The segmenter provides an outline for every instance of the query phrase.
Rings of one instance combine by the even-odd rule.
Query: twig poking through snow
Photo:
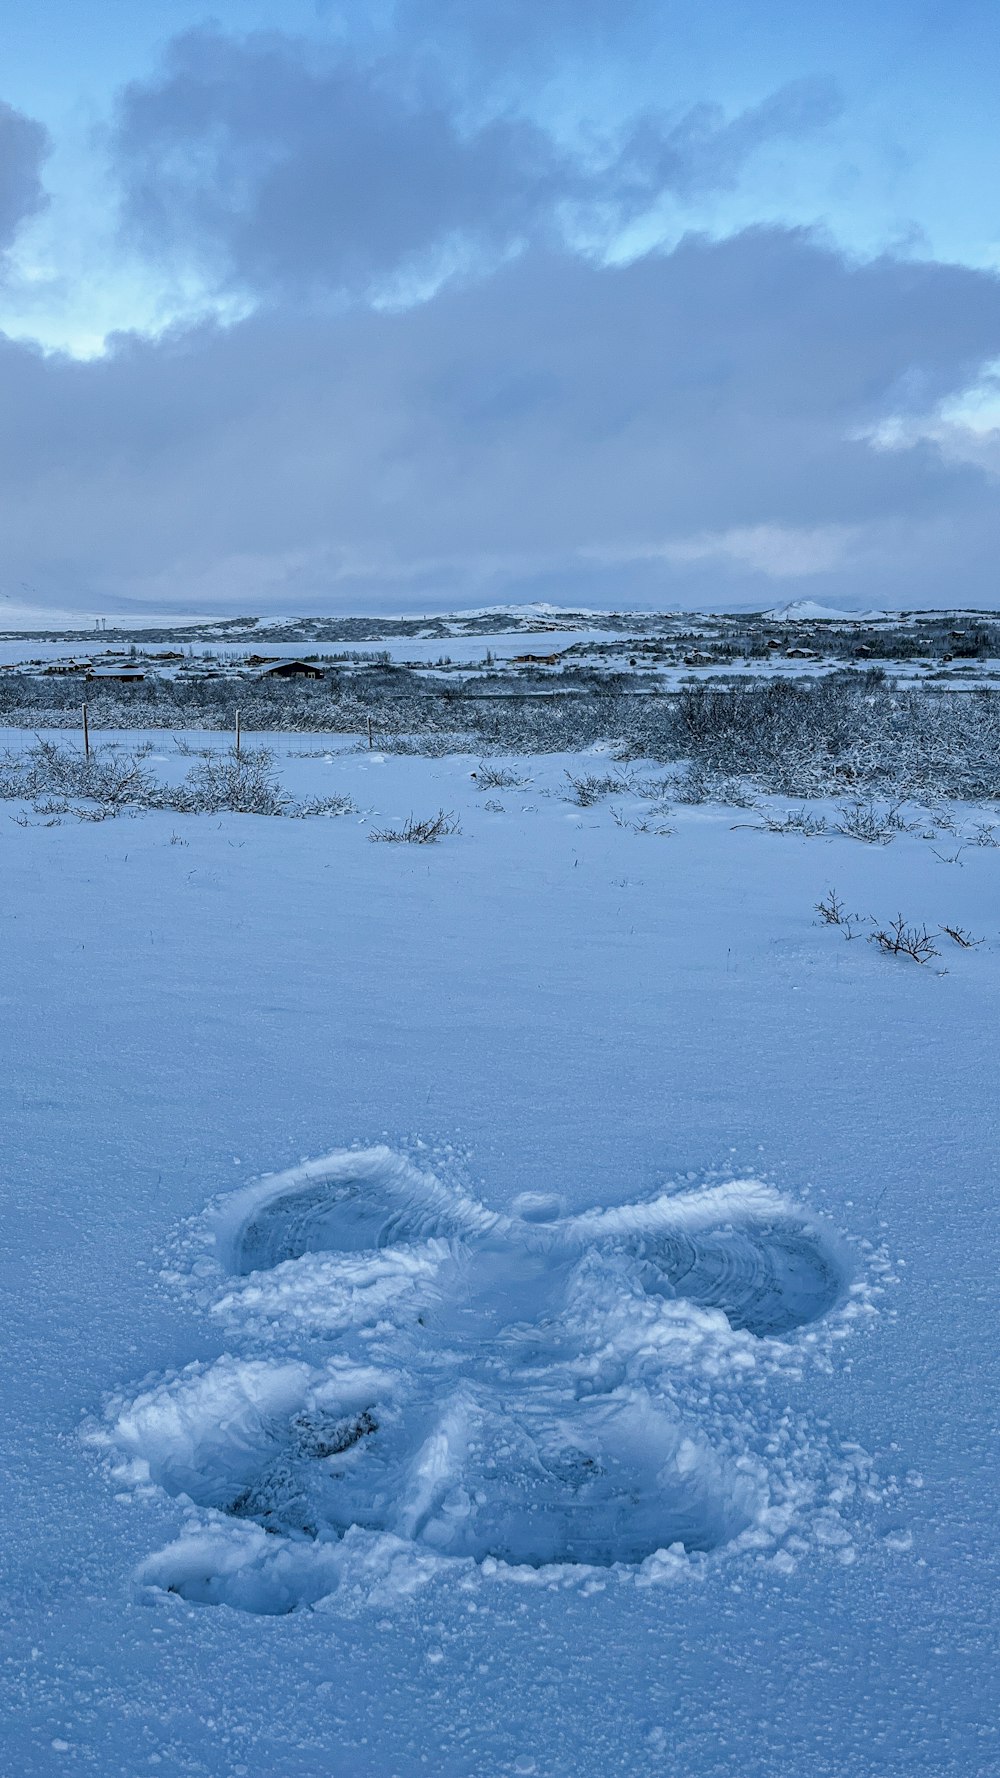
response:
[[[411,814],[402,828],[396,829],[387,828],[371,830],[368,837],[371,841],[390,843],[413,843],[422,844],[433,843],[445,836],[461,833],[460,825],[455,815],[440,809],[435,816],[417,822]]]

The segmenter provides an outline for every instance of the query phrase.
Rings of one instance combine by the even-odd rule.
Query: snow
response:
[[[157,635],[123,630],[115,641],[96,631],[86,638],[39,639],[37,635],[0,637],[0,668],[19,667],[30,674],[57,665],[69,670],[82,659],[97,678],[129,668],[159,680],[189,681],[192,674],[230,681],[233,695],[260,677],[259,666],[248,666],[248,657],[265,648],[267,659],[313,658],[322,669],[378,670],[382,662],[410,670],[416,682],[445,673],[456,686],[484,674],[517,675],[520,659],[534,660],[530,677],[558,683],[565,671],[617,676],[638,668],[644,688],[654,679],[663,691],[674,691],[692,682],[772,678],[819,678],[857,662],[842,626],[853,627],[855,644],[864,642],[867,665],[882,664],[879,636],[890,637],[883,657],[890,676],[903,685],[930,679],[941,689],[966,690],[995,682],[999,663],[985,656],[951,658],[947,629],[957,621],[977,626],[984,615],[959,611],[926,613],[937,625],[924,633],[925,655],[896,658],[899,629],[917,623],[917,614],[893,615],[879,610],[854,613],[799,600],[764,613],[746,612],[747,621],[772,620],[789,626],[784,643],[791,644],[796,623],[804,627],[797,637],[808,649],[761,653],[748,646],[745,623],[732,614],[714,619],[706,613],[585,613],[543,605],[501,607],[406,620],[236,619],[213,627],[209,620],[188,619],[189,630],[175,625]],[[817,622],[836,623],[842,630],[831,652],[821,650]],[[86,695],[83,678],[76,679],[78,696]],[[650,638],[664,645],[649,649]]]
[[[855,610],[825,606],[814,601],[799,599],[764,612],[765,617],[783,621],[846,621],[857,622],[886,620],[890,614],[885,610],[870,609],[866,610]]]
[[[100,633],[96,630],[97,614],[91,611],[83,612],[77,607],[42,606],[29,601],[16,600],[9,594],[0,597],[0,629],[7,631],[81,631],[92,636]],[[177,615],[138,607],[114,615],[107,609],[103,622],[134,629],[138,632],[162,627],[175,628],[220,621],[207,616],[187,614]]]
[[[577,1581],[596,1566],[639,1579],[658,1578],[665,1550],[673,1577],[692,1553],[747,1547],[795,1562],[818,1525],[844,1549],[854,1542],[838,1509],[854,1495],[839,1454],[800,1451],[779,1419],[762,1429],[761,1375],[788,1357],[783,1338],[826,1317],[848,1293],[849,1263],[832,1236],[761,1182],[745,1181],[573,1217],[547,1216],[534,1195],[500,1217],[381,1148],[330,1155],[228,1199],[210,1217],[222,1279],[211,1309],[256,1355],[193,1366],[114,1409],[93,1442],[114,1452],[116,1481],[149,1482],[209,1512],[142,1571],[147,1581],[183,1597],[272,1614],[332,1596],[341,1584],[360,1584],[373,1557],[435,1554],[420,1565],[423,1579],[485,1561]],[[327,1345],[322,1364],[308,1363],[318,1335]],[[741,1397],[752,1381],[752,1412]]]
[[[944,846],[929,824],[882,846],[759,831],[748,813],[707,805],[672,809],[669,835],[636,832],[567,799],[564,772],[594,770],[593,756],[515,761],[527,786],[481,794],[472,759],[384,757],[336,737],[277,737],[283,779],[295,796],[350,794],[360,812],[337,821],[157,813],[94,823],[31,814],[3,846],[5,1159],[5,1739],[10,1772],[351,1775],[548,1773],[982,1778],[995,1771],[996,1333],[994,1012],[999,988],[995,848]],[[920,967],[818,922],[814,905],[833,884],[850,908],[966,927],[986,942]],[[370,845],[367,831],[441,808],[457,812],[462,830],[433,847]]]

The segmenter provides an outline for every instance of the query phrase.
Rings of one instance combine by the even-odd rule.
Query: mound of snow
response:
[[[797,600],[780,607],[773,608],[763,613],[766,618],[783,621],[865,621],[887,617],[887,612],[877,610],[853,611],[821,605],[811,600]]]

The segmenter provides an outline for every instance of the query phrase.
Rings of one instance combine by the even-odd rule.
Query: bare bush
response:
[[[478,789],[510,789],[527,787],[530,780],[502,765],[479,762],[475,775]]]
[[[834,831],[871,844],[889,844],[899,833],[913,830],[911,825],[900,813],[902,801],[880,806],[875,800],[859,800],[840,809],[840,821],[835,824]]]
[[[738,807],[754,807],[753,791],[748,780],[735,778],[731,775],[709,766],[696,758],[685,762],[671,788],[676,801],[684,805],[697,806],[709,802]]]
[[[820,916],[822,921],[826,924],[842,926],[849,917],[846,913],[845,905],[832,888],[815,906],[816,911]]]
[[[834,795],[848,785],[869,795],[901,793],[911,797],[951,796],[992,800],[1000,783],[1000,694],[978,690],[962,697],[922,687],[903,690],[869,674],[837,673],[813,682],[765,679],[740,686],[695,686],[680,693],[676,709],[677,751],[708,769],[743,776],[763,790],[798,796]]]
[[[779,815],[773,811],[761,810],[761,820],[757,825],[765,831],[777,833],[800,833],[807,837],[815,837],[830,833],[829,824],[824,816],[804,807],[798,810],[787,810]]]
[[[44,740],[21,754],[9,752],[0,761],[0,799],[31,801],[39,814],[97,821],[127,812],[165,810],[191,814],[229,812],[276,816],[343,815],[356,807],[349,796],[339,795],[296,801],[282,789],[273,770],[273,754],[268,749],[250,749],[206,756],[188,772],[181,786],[159,784],[133,754],[121,755],[111,748],[92,749],[90,755]]]
[[[24,754],[7,752],[0,763],[0,798],[35,800],[50,796],[61,798],[80,797],[113,809],[130,805],[151,806],[157,790],[154,780],[134,755],[113,753],[110,749],[92,750],[89,756],[77,749],[60,747],[52,742],[40,739]]]
[[[940,954],[934,942],[936,934],[926,925],[908,924],[902,915],[883,927],[872,915],[863,921],[857,913],[847,913],[846,905],[834,890],[830,889],[815,905],[815,910],[824,924],[839,928],[847,939],[853,939],[866,924],[870,929],[867,938],[888,955],[905,955],[924,965]],[[952,924],[942,924],[940,934],[946,936],[962,949],[977,948],[984,940],[976,938],[965,928]]]
[[[907,924],[901,913],[886,926],[876,926],[869,938],[886,954],[908,956],[920,964],[925,964],[940,954],[934,942],[934,936],[926,925],[916,926]]]
[[[676,830],[656,817],[657,812],[652,810],[647,814],[629,818],[620,808],[612,806],[610,812],[616,825],[624,830],[639,834],[653,834],[663,837],[671,836]]]
[[[1000,796],[1000,689],[978,688],[960,694],[927,686],[899,687],[879,673],[845,670],[811,680],[761,679],[690,685],[678,693],[621,675],[540,683],[530,668],[459,682],[373,660],[360,669],[329,675],[325,682],[243,681],[238,699],[245,731],[360,735],[375,710],[378,747],[387,752],[439,757],[467,752],[475,758],[575,751],[611,743],[618,759],[660,762],[681,768],[671,793],[677,801],[746,803],[762,793],[794,799],[831,798],[994,801]],[[232,731],[234,690],[232,679],[197,674],[172,678],[151,673],[140,684],[88,686],[92,733],[102,728]],[[0,723],[11,727],[79,729],[80,686],[64,678],[14,671],[0,675]],[[622,791],[614,781],[602,795]]]
[[[407,757],[441,758],[476,752],[482,746],[482,737],[464,730],[439,733],[432,730],[413,732],[409,725],[404,732],[390,732],[375,736],[375,744],[382,752]],[[368,746],[366,741],[359,741],[353,751],[368,752]]]
[[[58,817],[69,816],[81,821],[96,823],[119,816],[123,811],[122,805],[109,802],[75,805],[67,799],[50,799],[34,802],[33,813],[42,816]]]
[[[573,799],[582,807],[593,806],[606,796],[612,794],[630,793],[631,787],[630,783],[620,775],[607,774],[575,776],[567,770],[565,774],[573,793]]]
[[[183,736],[175,735],[173,739],[174,749],[183,756],[207,758],[211,757],[217,752],[216,748],[204,746],[195,746],[188,742]]]
[[[440,808],[436,815],[418,821],[411,814],[402,828],[395,829],[389,828],[373,829],[368,833],[371,841],[385,843],[407,843],[424,844],[433,843],[446,836],[461,833],[461,827],[456,817]]]
[[[357,812],[357,806],[352,797],[346,794],[334,794],[329,796],[309,798],[289,804],[283,812],[294,818],[321,817],[340,817]]]
[[[279,786],[273,771],[273,753],[267,749],[242,749],[238,754],[234,748],[224,755],[206,758],[193,768],[169,805],[196,813],[228,811],[272,816],[287,813],[292,799]]]
[[[815,905],[815,910],[824,924],[837,927],[847,940],[854,940],[863,924],[860,915],[848,912],[845,904],[832,888]]]

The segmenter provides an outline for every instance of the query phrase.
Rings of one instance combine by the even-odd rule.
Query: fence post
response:
[[[236,735],[235,747],[236,755],[239,756],[241,751],[241,725],[240,712],[237,708],[236,713],[236,727],[235,731]]]
[[[89,759],[90,751],[88,707],[85,701],[82,706],[83,732],[84,740],[85,756]]]
[[[367,723],[367,734],[369,751],[373,748],[373,728],[371,715],[369,714],[366,719]]]

